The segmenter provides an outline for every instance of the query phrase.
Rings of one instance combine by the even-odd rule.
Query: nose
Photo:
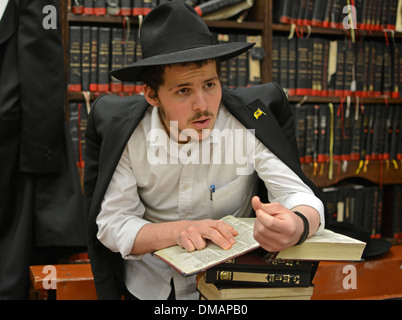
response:
[[[193,102],[193,110],[196,111],[204,111],[207,109],[208,105],[208,103],[206,95],[201,89],[200,91],[196,92]]]

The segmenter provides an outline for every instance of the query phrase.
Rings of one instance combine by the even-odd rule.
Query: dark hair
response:
[[[170,64],[168,65],[159,65],[146,67],[142,74],[143,83],[150,87],[157,95],[160,86],[164,84],[165,79],[164,78],[165,71],[168,66],[172,66],[176,64]],[[180,63],[175,65],[187,66],[188,65],[195,65],[199,68],[208,63],[212,61],[216,61],[216,66],[218,77],[220,74],[221,63],[219,59],[208,59],[199,61]]]

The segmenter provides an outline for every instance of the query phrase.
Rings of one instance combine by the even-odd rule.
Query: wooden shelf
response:
[[[126,17],[120,16],[113,16],[107,15],[103,16],[87,15],[81,15],[70,13],[68,13],[68,21],[74,23],[83,24],[81,23],[112,24],[122,24],[125,18]],[[264,22],[244,21],[240,22],[227,20],[228,21],[205,21],[209,28],[213,28],[234,29],[249,30],[253,30],[260,31],[264,29]],[[130,23],[137,24],[137,26],[139,22],[137,16],[128,16]]]
[[[316,169],[313,164],[302,164],[303,172],[319,187],[326,187],[331,186],[347,178],[361,178],[377,184],[402,184],[402,163],[398,161],[398,168],[395,168],[394,164],[391,162],[375,160],[370,162],[359,170],[359,162],[350,160],[344,168],[344,162],[334,161],[332,173],[333,171],[332,179],[329,175],[330,169],[329,163],[318,164]]]
[[[314,34],[338,36],[350,35],[350,30],[334,28],[317,27],[311,26],[312,27],[304,26],[297,26],[298,29],[302,31],[305,35],[309,33]],[[356,36],[378,38],[385,38],[385,32],[388,36],[392,35],[390,30],[363,30],[355,29]],[[287,32],[291,32],[291,25],[283,24],[276,24],[272,23],[272,31]],[[394,37],[398,38],[402,38],[402,33],[394,32]]]
[[[341,103],[342,97],[336,96],[329,97],[317,96],[288,96],[288,101],[292,103],[297,103],[303,101],[303,103]],[[359,97],[359,101],[368,104],[387,104],[385,103],[394,104],[402,104],[402,98],[391,98],[383,96],[384,97],[372,98],[363,98]],[[351,102],[354,103],[356,102],[357,98],[352,96],[351,98]]]

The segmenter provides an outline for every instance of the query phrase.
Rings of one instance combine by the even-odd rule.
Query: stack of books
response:
[[[188,252],[177,245],[154,252],[153,255],[163,260],[183,276],[198,275],[197,289],[200,293],[200,298],[210,300],[272,300],[276,299],[283,300],[310,300],[314,290],[313,281],[319,261],[325,260],[338,261],[360,261],[366,244],[363,242],[325,229],[321,234],[312,236],[302,244],[279,252],[267,252],[262,249],[253,237],[254,218],[236,218],[232,216],[228,216],[221,219],[232,226],[240,233],[231,249],[225,251],[210,241],[205,249],[192,252]]]
[[[211,268],[200,274],[198,281],[198,289],[202,299],[211,300],[230,300],[235,299],[246,300],[250,299],[257,300],[310,300],[313,293],[313,288],[312,280],[317,269],[318,261],[292,260],[286,260],[276,259],[272,261],[267,260],[266,253],[263,249],[258,249],[250,253],[243,255]]]

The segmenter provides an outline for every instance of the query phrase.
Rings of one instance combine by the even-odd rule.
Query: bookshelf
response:
[[[273,53],[274,46],[273,41],[276,36],[288,37],[292,30],[298,30],[294,34],[295,38],[319,37],[325,39],[350,39],[352,31],[356,39],[383,41],[391,39],[397,43],[402,41],[402,34],[390,29],[382,29],[371,30],[359,28],[352,30],[347,30],[341,27],[333,28],[319,26],[299,25],[295,27],[285,23],[278,23],[276,15],[277,5],[273,0],[255,0],[254,5],[248,12],[245,19],[240,20],[212,21],[205,21],[212,31],[221,32],[243,32],[261,35],[263,40],[262,45],[266,57],[261,61],[261,81],[265,83],[271,81],[273,77]],[[380,186],[402,184],[402,161],[374,160],[362,163],[358,161],[326,161],[322,163],[303,163],[302,167],[307,176],[319,187],[327,187],[335,185],[342,181],[355,178],[362,179]],[[134,28],[138,28],[140,18],[131,15],[126,18],[122,16],[72,14],[71,0],[61,3],[62,28],[66,59],[66,68],[68,68],[68,49],[69,27],[86,25],[90,26],[117,27],[121,26],[128,21]],[[345,101],[346,97],[329,93],[329,96],[299,95],[289,95],[288,100],[292,105],[315,104],[331,104],[338,106]],[[351,105],[358,103],[362,105],[390,105],[402,108],[402,96],[397,98],[385,95],[365,97],[358,97],[352,94],[349,96]],[[72,102],[85,103],[84,95],[80,92],[68,92],[67,99],[67,105]],[[94,101],[99,95],[108,94],[131,95],[131,92],[109,92],[89,92],[89,100]]]

